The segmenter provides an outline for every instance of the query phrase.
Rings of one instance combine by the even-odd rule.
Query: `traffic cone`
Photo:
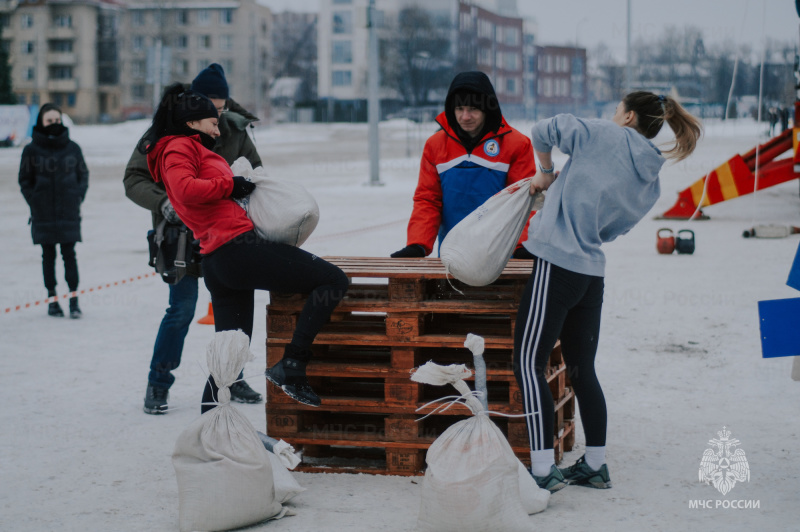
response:
[[[204,317],[198,320],[197,323],[202,324],[214,325],[215,321],[214,322],[214,317],[212,304],[213,303],[209,302],[208,307],[208,314]]]

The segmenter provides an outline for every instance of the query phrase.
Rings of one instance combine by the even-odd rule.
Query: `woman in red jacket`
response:
[[[290,245],[270,242],[258,237],[245,211],[234,201],[250,194],[256,186],[240,176],[234,176],[226,161],[211,150],[219,133],[217,109],[207,97],[176,84],[167,88],[150,127],[140,142],[139,149],[147,154],[149,170],[154,179],[164,183],[168,197],[180,219],[189,227],[200,242],[204,280],[211,295],[217,331],[239,329],[251,337],[253,325],[254,289],[277,290],[284,293],[310,293],[309,297],[298,319],[291,343],[286,347],[283,359],[267,371],[267,378],[295,400],[313,406],[320,406],[320,400],[309,385],[305,369],[311,357],[311,343],[347,290],[348,278],[339,268],[305,251]],[[217,389],[211,378],[203,396],[204,410],[211,409]]]

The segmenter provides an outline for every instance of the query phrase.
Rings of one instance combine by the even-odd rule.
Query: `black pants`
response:
[[[349,283],[347,276],[337,267],[310,253],[291,245],[274,243],[264,240],[251,231],[235,238],[203,258],[202,263],[205,284],[211,294],[216,331],[241,329],[249,338],[252,334],[254,310],[254,290],[259,289],[287,293],[309,293],[308,298],[299,316],[291,343],[302,349],[310,348],[315,338],[345,294]],[[216,396],[216,385],[210,377],[203,399],[204,404]]]
[[[604,286],[604,279],[572,272],[537,258],[533,271],[524,292],[517,318],[515,332],[514,371],[522,393],[525,414],[533,414],[526,418],[531,450],[553,449],[554,436],[554,402],[545,374],[550,354],[557,340],[561,338],[561,347],[567,371],[577,399],[588,446],[605,446],[607,418],[605,399],[595,373],[594,364],[598,341]]]
[[[49,295],[54,294],[57,283],[56,276],[56,259],[57,257],[56,244],[42,244],[42,264],[44,283]],[[59,244],[64,264],[65,272],[65,278],[70,292],[78,290],[79,278],[75,247],[75,242]]]

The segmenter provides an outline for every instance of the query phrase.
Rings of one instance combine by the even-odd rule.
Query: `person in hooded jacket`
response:
[[[143,409],[145,413],[156,415],[167,413],[168,408],[168,392],[175,379],[172,371],[179,367],[185,338],[194,317],[198,296],[198,277],[188,274],[176,284],[169,286],[169,305],[161,322],[153,348]],[[212,63],[195,77],[190,88],[211,99],[219,113],[218,128],[220,132],[213,145],[213,151],[224,158],[229,165],[240,157],[245,157],[253,168],[263,165],[261,159],[247,131],[248,126],[259,119],[232,100],[224,71],[219,64]],[[135,148],[126,167],[123,180],[126,196],[138,205],[151,211],[154,230],[166,217],[169,223],[182,223],[168,197],[163,183],[154,181],[148,168],[146,155]],[[262,396],[250,387],[246,381],[240,380],[230,387],[232,400],[243,403],[261,403]]]
[[[494,89],[487,75],[482,72],[473,71],[458,73],[451,83],[445,102],[445,110],[436,119],[441,129],[428,139],[423,150],[417,187],[413,199],[414,204],[407,231],[407,246],[390,255],[395,258],[425,257],[431,253],[437,237],[440,245],[449,231],[460,221],[496,193],[515,182],[534,175],[536,171],[531,142],[526,136],[508,125],[503,117]],[[527,236],[527,226],[514,253],[514,258],[532,258],[520,244]]]
[[[675,134],[675,144],[665,155],[680,161],[692,153],[702,132],[701,123],[671,97],[639,91],[629,94],[620,102],[612,120],[584,120],[567,114],[538,122],[531,132],[540,172],[531,180],[531,194],[548,190],[544,206],[531,221],[528,239],[522,244],[535,258],[533,270],[522,297],[515,328],[514,371],[522,393],[531,449],[532,475],[539,486],[552,492],[565,487],[568,483],[599,488],[611,488],[611,482],[605,458],[607,416],[605,398],[596,375],[594,364],[598,343],[604,286],[605,258],[601,245],[626,233],[638,223],[654,205],[660,194],[659,172],[665,161],[664,154],[651,142],[666,121]],[[579,407],[586,440],[586,453],[573,465],[559,470],[554,463],[554,402],[544,373],[551,352],[559,337],[566,367]],[[570,157],[559,173],[555,171],[551,155],[554,147]]]
[[[139,149],[146,154],[150,173],[155,181],[163,183],[168,197],[177,214],[200,242],[204,279],[212,298],[216,331],[241,330],[250,337],[252,333],[254,314],[254,293],[256,289],[309,294],[296,326],[291,342],[285,347],[283,358],[267,371],[267,379],[295,400],[311,406],[320,406],[321,401],[309,384],[305,369],[312,356],[311,344],[346,292],[349,281],[341,269],[295,246],[267,241],[258,236],[245,210],[234,200],[246,198],[257,186],[241,176],[235,176],[225,159],[211,151],[219,134],[217,110],[211,100],[199,93],[175,84],[166,89],[156,112],[151,126],[140,141]],[[209,377],[204,391],[201,410],[205,412],[214,407],[218,389],[213,378]]]
[[[77,319],[83,316],[75,293],[78,289],[79,277],[75,246],[81,239],[81,224],[80,207],[87,193],[89,173],[80,148],[74,141],[70,140],[68,128],[62,124],[62,111],[56,104],[46,103],[41,107],[32,134],[32,141],[23,149],[19,173],[21,191],[30,208],[30,221],[33,243],[42,246],[42,266],[45,287],[49,298],[56,298],[56,244],[60,247],[68,290],[73,293],[69,300],[69,318]],[[48,315],[63,318],[64,313],[57,300],[49,302]]]

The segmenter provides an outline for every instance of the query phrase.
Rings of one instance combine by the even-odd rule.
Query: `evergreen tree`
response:
[[[1,48],[0,49],[0,105],[12,105],[18,103],[18,100],[12,89],[11,66],[9,63],[9,56],[7,51]],[[2,27],[0,24],[0,39],[2,36]]]

